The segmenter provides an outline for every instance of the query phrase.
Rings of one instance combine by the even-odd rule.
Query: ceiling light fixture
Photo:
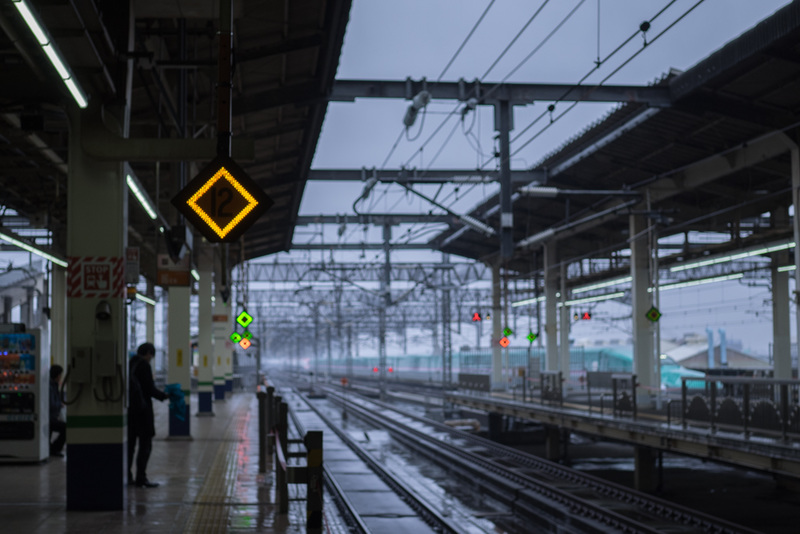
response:
[[[55,256],[31,244],[27,243],[7,230],[0,230],[0,239],[8,242],[22,249],[39,256],[55,264],[65,268],[68,267],[68,262],[65,260]]]
[[[75,101],[81,109],[87,108],[88,103],[87,98],[81,87],[75,80],[75,78],[69,67],[63,59],[56,46],[52,41],[46,29],[39,21],[37,16],[30,7],[26,0],[13,0],[13,4],[17,9],[29,28],[45,54],[66,86]]]

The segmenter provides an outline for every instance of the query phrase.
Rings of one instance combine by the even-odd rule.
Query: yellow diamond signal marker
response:
[[[230,242],[236,240],[274,203],[263,191],[233,160],[226,156],[219,156],[212,161],[172,199],[172,203],[201,234],[210,242]]]
[[[197,192],[188,199],[187,203],[205,222],[222,239],[249,213],[259,204],[255,199],[230,173],[225,167],[221,167]],[[237,192],[245,201],[244,206],[237,210],[237,204],[241,204],[241,199],[236,197]],[[205,208],[200,205],[202,199]]]

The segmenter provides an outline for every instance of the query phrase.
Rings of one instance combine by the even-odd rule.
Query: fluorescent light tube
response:
[[[625,292],[619,291],[621,292],[617,292],[579,299],[567,301],[563,305],[569,306],[578,305],[593,302],[608,300],[624,296]]]
[[[666,291],[674,289],[689,287],[711,283],[733,280],[743,278],[743,272],[734,274],[709,278],[676,283],[659,286],[659,291]],[[651,292],[652,288],[647,291]]]
[[[573,294],[575,294],[620,284],[627,283],[632,281],[632,277],[630,276],[620,278],[596,283],[590,285],[577,287],[572,290]]]
[[[795,242],[789,242],[750,250],[724,256],[678,265],[670,268],[670,272],[678,272],[695,268],[727,262],[779,251],[795,247]]]
[[[70,92],[72,94],[73,98],[81,109],[85,109],[88,105],[88,102],[82,90],[72,78],[68,78],[63,81]]]
[[[127,174],[126,180],[129,188],[149,217],[154,221],[157,217],[156,213],[145,193],[136,179],[131,174]]]
[[[70,78],[70,74],[60,57],[53,47],[51,43],[49,43],[42,46],[42,48],[49,59],[51,63],[55,68],[59,75],[63,80]]]
[[[65,63],[60,54],[56,49],[47,31],[39,22],[37,17],[30,8],[25,0],[12,0],[15,6],[38,42],[44,52],[80,108],[83,109],[87,107],[88,103],[85,94],[75,80],[67,64]]]
[[[0,239],[4,240],[16,246],[50,261],[64,268],[68,267],[68,262],[44,251],[34,246],[9,235],[4,232],[0,232]]]
[[[37,19],[27,4],[26,0],[15,0],[14,4],[22,16],[29,28],[32,32],[40,45],[44,45],[48,43],[49,39],[46,33],[39,23]]]
[[[135,298],[143,302],[152,306],[155,306],[156,302],[155,300],[142,295],[138,293],[136,293]]]

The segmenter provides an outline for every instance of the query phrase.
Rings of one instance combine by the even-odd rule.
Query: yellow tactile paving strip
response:
[[[203,485],[194,502],[183,532],[192,533],[207,533],[228,532],[230,528],[229,523],[231,506],[235,489],[238,470],[238,447],[243,435],[245,434],[250,417],[249,408],[238,411],[229,424],[223,436],[222,441],[212,464],[205,478]]]

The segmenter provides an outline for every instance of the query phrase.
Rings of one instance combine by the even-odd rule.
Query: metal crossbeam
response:
[[[499,182],[499,172],[470,169],[430,170],[419,171],[415,169],[388,169],[380,170],[363,168],[361,169],[312,169],[309,173],[308,180],[325,181],[364,181],[373,177],[384,183],[429,184],[447,183],[452,184],[490,183]],[[511,170],[512,183],[530,183],[534,181],[544,182],[547,178],[546,172],[541,170]]]
[[[476,98],[481,102],[487,104],[502,100],[508,101],[513,104],[525,104],[537,101],[631,102],[645,103],[655,107],[669,107],[672,101],[669,87],[632,85],[618,85],[600,86],[592,85],[548,84],[499,83],[460,80],[456,82],[439,82],[432,84],[429,89],[426,80],[416,81],[409,79],[401,81],[379,80],[335,80],[329,100],[344,102],[353,101],[357,98],[383,98],[410,99],[422,90],[430,90],[432,98],[465,101],[470,98]]]

